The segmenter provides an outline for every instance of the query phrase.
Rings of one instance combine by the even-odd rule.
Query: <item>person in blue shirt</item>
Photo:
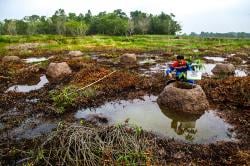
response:
[[[189,71],[193,71],[192,67],[191,66],[184,58],[184,56],[180,55],[178,55],[176,59],[170,66],[166,71],[166,75],[169,79],[173,79],[173,77],[171,73],[174,71],[176,72],[176,80],[178,80],[190,83],[192,83],[193,85],[194,81],[192,80],[187,80],[184,75],[186,75],[186,72]]]

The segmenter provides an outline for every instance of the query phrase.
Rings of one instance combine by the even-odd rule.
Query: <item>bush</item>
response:
[[[56,108],[56,112],[59,113],[64,113],[66,109],[74,105],[78,94],[75,87],[69,86],[70,87],[66,87],[62,90],[54,90],[50,92],[50,98],[52,99],[53,103]]]

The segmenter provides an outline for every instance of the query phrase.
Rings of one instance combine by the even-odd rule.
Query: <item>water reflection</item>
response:
[[[178,135],[182,135],[186,138],[185,139],[190,141],[194,140],[195,135],[197,132],[196,126],[196,122],[203,114],[204,113],[198,114],[193,114],[184,112],[180,112],[172,111],[162,108],[161,109],[162,113],[167,117],[172,120],[171,123],[171,127],[175,132]]]
[[[160,108],[156,102],[157,96],[150,96],[152,97],[145,96],[143,100],[139,100],[127,101],[123,100],[114,102],[109,102],[99,107],[92,109],[82,109],[78,111],[74,116],[78,119],[88,119],[89,117],[93,118],[98,116],[105,117],[109,120],[107,124],[110,125],[122,123],[127,120],[129,124],[140,126],[145,130],[150,131],[156,134],[166,137],[178,139],[188,142],[199,143],[209,143],[218,141],[222,140],[227,141],[232,139],[231,134],[228,130],[231,126],[225,122],[212,111],[212,110],[204,112],[205,113],[201,115],[169,111]]]

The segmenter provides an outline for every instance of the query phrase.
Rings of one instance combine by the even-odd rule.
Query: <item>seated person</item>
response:
[[[184,81],[190,83],[194,83],[194,81],[192,80],[187,80],[184,75],[185,73],[185,76],[187,71],[189,71],[187,70],[192,71],[192,68],[191,67],[184,58],[184,56],[180,55],[178,55],[176,60],[171,64],[169,69],[166,70],[166,74],[170,80],[171,79],[173,78],[173,77],[171,73],[171,72],[176,71],[176,80]]]

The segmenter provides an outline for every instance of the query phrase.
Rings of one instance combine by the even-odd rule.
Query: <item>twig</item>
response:
[[[105,76],[90,84],[84,87],[77,90],[77,91],[84,90],[89,87],[95,84],[108,77],[117,71],[114,71]]]

